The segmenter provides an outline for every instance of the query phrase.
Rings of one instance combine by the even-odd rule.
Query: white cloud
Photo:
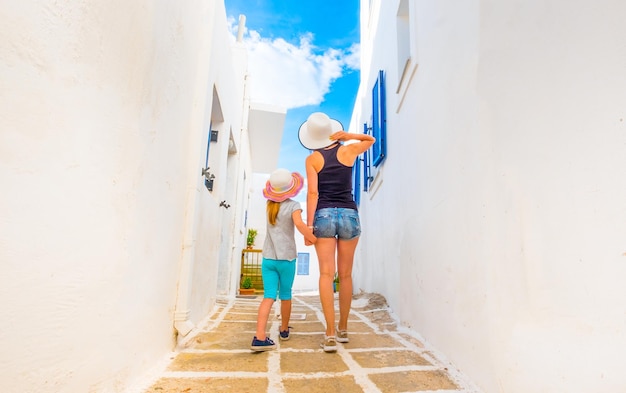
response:
[[[346,65],[350,68],[354,70],[356,70],[360,69],[360,44],[356,43],[354,43],[347,51],[347,55],[345,58]]]
[[[317,105],[322,102],[325,94],[329,92],[330,85],[343,74],[346,70],[359,68],[359,44],[353,44],[349,49],[329,49],[321,53],[317,53],[313,44],[313,35],[309,33],[300,37],[300,43],[296,45],[290,43],[281,38],[273,39],[264,38],[256,31],[250,29],[244,37],[244,42],[248,50],[248,67],[250,78],[250,93],[252,101],[257,102],[282,106],[288,109],[309,105]],[[236,27],[232,19],[230,25],[232,32],[236,35]]]

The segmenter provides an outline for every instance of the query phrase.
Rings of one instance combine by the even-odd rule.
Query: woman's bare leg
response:
[[[339,277],[340,288],[339,289],[339,306],[340,314],[338,326],[339,330],[347,330],[347,324],[350,311],[353,291],[352,272],[355,250],[358,243],[359,237],[349,240],[339,240],[337,246],[337,269]]]
[[[318,238],[315,247],[318,258],[320,274],[319,281],[319,291],[320,299],[326,323],[326,336],[335,336],[335,318],[334,303],[333,280],[335,272],[335,257],[337,240],[334,238]]]

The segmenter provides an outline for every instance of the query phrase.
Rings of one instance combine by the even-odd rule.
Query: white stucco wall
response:
[[[247,199],[246,180],[244,173],[251,173],[249,140],[245,126],[246,113],[242,113],[247,98],[244,86],[247,69],[247,55],[243,44],[233,42],[228,32],[223,2],[219,1],[216,10],[218,17],[212,20],[210,50],[200,56],[198,64],[198,91],[209,99],[202,102],[199,137],[190,148],[190,171],[192,178],[190,191],[194,199],[193,210],[188,209],[187,218],[192,229],[191,234],[185,242],[185,248],[190,250],[191,262],[188,309],[190,322],[195,325],[205,318],[214,305],[217,296],[234,296],[235,288],[232,284],[238,271],[239,259],[233,256],[242,246],[243,236],[238,225],[246,206],[241,201]],[[214,176],[212,191],[208,191],[198,170],[206,165]],[[210,143],[207,162],[207,149],[209,130],[218,131],[217,141]]]
[[[0,384],[6,392],[119,392],[165,358],[176,344],[173,317],[181,296],[179,280],[183,275],[188,296],[183,314],[195,323],[205,316],[215,297],[217,262],[223,218],[218,202],[227,194],[224,144],[218,145],[216,191],[211,195],[204,188],[200,172],[203,167],[211,113],[213,87],[218,85],[224,114],[224,137],[231,127],[240,132],[241,100],[231,102],[243,88],[233,85],[233,66],[216,67],[217,62],[229,62],[228,42],[223,1],[156,2],[134,1],[49,2],[36,0],[4,3],[0,15],[0,169],[1,190],[0,195],[0,296],[5,317],[0,320]],[[250,150],[240,146],[243,155]]]
[[[363,1],[362,26],[375,29],[373,42],[364,35],[362,53],[366,54],[360,104],[355,110],[359,125],[368,120],[374,74],[379,68],[387,71],[388,156],[374,183],[376,191],[362,196],[361,213],[364,229],[355,270],[355,287],[384,294],[405,325],[413,327],[486,392],[614,392],[626,389],[620,358],[626,347],[626,290],[622,283],[626,270],[626,182],[626,73],[626,27],[626,5],[620,1],[580,2],[475,1],[411,2],[416,11],[417,69],[400,110],[396,93],[395,18],[398,2],[366,12],[368,1]]]

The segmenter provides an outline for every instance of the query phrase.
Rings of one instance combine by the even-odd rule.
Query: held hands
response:
[[[316,243],[317,239],[317,237],[313,234],[313,230],[312,227],[308,227],[308,232],[304,237],[305,244],[306,246],[310,246]]]
[[[311,233],[311,235],[309,236],[305,236],[305,244],[306,246],[310,246],[316,243],[317,239],[318,238]]]

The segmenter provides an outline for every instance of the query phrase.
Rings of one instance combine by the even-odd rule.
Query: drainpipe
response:
[[[184,234],[182,249],[181,264],[178,283],[176,307],[174,315],[174,327],[180,336],[185,336],[196,326],[189,320],[190,314],[189,305],[192,277],[192,268],[194,256],[195,244],[195,228],[194,221],[196,204],[199,191],[197,187],[194,186],[187,189],[186,204],[186,212]]]

